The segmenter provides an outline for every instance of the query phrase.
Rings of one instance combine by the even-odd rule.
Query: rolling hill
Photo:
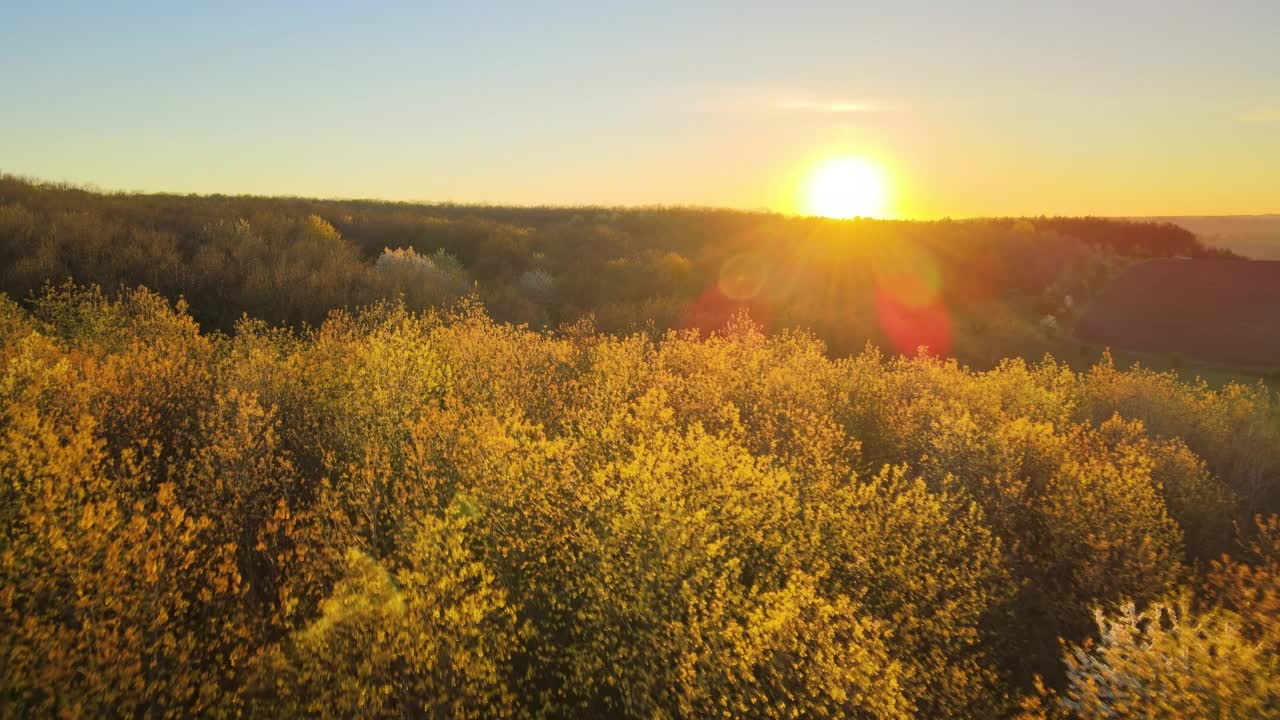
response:
[[[1225,216],[1173,216],[1141,218],[1142,220],[1174,224],[1192,232],[1207,246],[1226,249],[1256,260],[1280,260],[1280,213],[1259,215]]]
[[[1134,265],[1115,278],[1087,307],[1074,330],[1081,339],[1125,350],[1150,353],[1177,353],[1193,358],[1232,365],[1255,366],[1280,366],[1280,261],[1254,261],[1157,259]]]

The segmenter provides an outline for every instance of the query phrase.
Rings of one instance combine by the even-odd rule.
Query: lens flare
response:
[[[739,301],[744,301],[755,297],[762,289],[767,279],[768,269],[762,259],[751,253],[743,253],[729,258],[722,267],[719,280],[719,287],[726,297]]]
[[[934,302],[941,291],[941,278],[937,263],[932,254],[918,247],[913,242],[902,242],[881,246],[869,260],[877,287],[891,294],[899,302],[912,307],[921,307]]]
[[[950,353],[953,341],[952,318],[942,294],[942,279],[938,264],[932,253],[909,241],[882,246],[871,261],[875,284],[875,307],[881,329],[892,347],[901,354],[913,356],[922,350],[933,355],[943,356]]]

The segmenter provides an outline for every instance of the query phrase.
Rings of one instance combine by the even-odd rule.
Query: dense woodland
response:
[[[1083,373],[1051,360],[1008,359],[982,372],[930,354],[902,355],[869,347],[847,355],[831,301],[865,302],[882,322],[886,302],[952,308],[1086,291],[1094,275],[1136,254],[1201,254],[1195,238],[1167,227],[1051,219],[924,223],[833,222],[703,210],[624,211],[424,207],[351,202],[103,195],[6,179],[0,205],[5,298],[0,310],[0,716],[733,717],[973,718],[1280,717],[1280,399],[1263,385],[1214,387],[1104,362]],[[711,331],[686,306],[711,291],[725,294]]]
[[[476,294],[494,319],[554,328],[589,317],[603,332],[662,331],[681,328],[718,329],[742,309],[768,329],[799,328],[816,333],[837,355],[861,351],[868,342],[913,356],[919,345],[985,369],[1007,356],[1037,357],[1062,348],[1045,339],[1037,322],[1048,314],[1069,325],[1077,308],[1131,257],[1230,256],[1228,251],[1205,248],[1193,234],[1174,225],[1082,218],[1036,218],[930,222],[838,221],[708,209],[509,208],[246,197],[106,194],[0,176],[0,290],[22,302],[50,282],[94,283],[109,291],[142,285],[169,298],[183,297],[201,327],[229,332],[243,315],[296,327],[320,325],[331,310],[401,297],[410,309],[444,306]]]

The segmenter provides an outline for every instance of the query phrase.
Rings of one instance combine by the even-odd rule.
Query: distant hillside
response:
[[[1180,216],[1141,218],[1136,219],[1175,224],[1192,232],[1205,244],[1212,247],[1224,248],[1253,259],[1266,260],[1280,260],[1280,214],[1241,216]]]
[[[1079,338],[1125,350],[1153,353],[1177,353],[1193,358],[1233,365],[1280,366],[1280,261],[1177,260],[1157,259],[1130,266],[1103,289],[1087,307],[1075,328]]]
[[[43,286],[71,281],[101,286],[109,292],[141,284],[172,300],[180,297],[201,327],[231,332],[244,315],[297,328],[318,325],[332,312],[400,298],[411,309],[448,307],[472,295],[498,320],[551,329],[587,321],[598,330],[613,333],[722,328],[743,310],[769,330],[797,328],[815,332],[835,355],[859,352],[868,343],[914,356],[920,347],[985,368],[1010,355],[1037,358],[1056,348],[1055,322],[1070,322],[1076,303],[1086,301],[1129,259],[1219,256],[1186,229],[1172,224],[1085,217],[1000,218],[925,222],[826,219],[698,208],[495,207],[237,196],[195,196],[106,193],[0,175],[0,291],[22,302],[39,295]]]

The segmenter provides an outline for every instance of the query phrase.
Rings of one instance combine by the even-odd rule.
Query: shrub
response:
[[[1277,520],[1260,519],[1234,558],[1219,555],[1240,508],[1267,507],[1275,405],[1260,389],[1182,384],[1171,376],[1101,367],[1082,375],[1054,362],[1007,361],[984,373],[930,357],[888,359],[874,351],[835,361],[811,334],[768,334],[741,318],[722,331],[604,336],[583,322],[553,333],[495,322],[472,302],[418,313],[398,301],[337,313],[307,330],[242,317],[231,336],[202,332],[183,306],[141,289],[112,295],[71,285],[52,288],[24,308],[0,298],[0,715],[415,715],[862,717],[986,717],[1011,711],[1036,672],[1050,679],[1044,696],[1026,696],[1027,712],[1078,712],[1166,698],[1181,710],[1265,708],[1275,640]],[[251,232],[334,242],[324,225],[257,218]],[[1164,601],[1189,587],[1199,590],[1194,613]],[[1099,626],[1094,607],[1134,607]],[[1145,678],[1167,662],[1176,687]]]
[[[1239,621],[1225,610],[1193,614],[1186,599],[1170,602],[1159,602],[1140,612],[1131,604],[1122,605],[1114,616],[1097,613],[1099,640],[1093,647],[1070,647],[1065,657],[1068,685],[1060,696],[1051,696],[1047,703],[1029,703],[1027,717],[1059,716],[1082,719],[1128,717],[1169,718],[1207,717],[1222,718],[1280,718],[1280,662],[1273,651],[1241,635]]]

